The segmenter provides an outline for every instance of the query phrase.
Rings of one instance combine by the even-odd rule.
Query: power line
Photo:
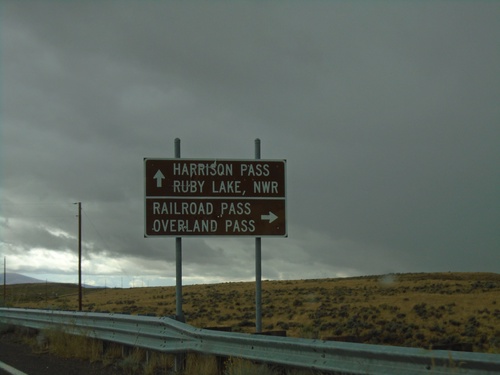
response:
[[[98,236],[103,243],[106,248],[110,250],[111,248],[104,239],[104,238],[93,222],[88,215],[86,211],[82,208],[82,210],[85,216],[92,227],[95,231]]]
[[[72,211],[68,205],[59,205],[59,202],[44,203],[34,202],[14,203],[16,202],[2,202],[2,211],[0,215],[5,218],[20,219],[25,219],[42,217],[49,218],[58,218],[67,217]],[[68,214],[59,213],[47,214],[48,210],[44,210],[44,208],[47,208],[50,207],[59,211],[68,208]]]
[[[82,208],[83,213],[93,229],[104,245],[108,250],[111,250],[111,248],[108,244],[106,240],[104,238],[101,233],[93,222],[90,218],[86,211]],[[130,278],[131,276],[120,267],[120,272],[127,277]]]

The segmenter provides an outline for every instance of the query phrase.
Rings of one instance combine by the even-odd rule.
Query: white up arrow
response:
[[[166,178],[165,177],[161,171],[159,169],[154,176],[153,178],[156,179],[157,187],[162,187],[162,180]]]
[[[277,219],[278,218],[275,214],[270,211],[268,215],[261,215],[261,220],[269,220],[269,223],[271,223]]]

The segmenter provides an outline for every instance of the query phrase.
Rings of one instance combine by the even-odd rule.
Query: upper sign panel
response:
[[[206,159],[197,160],[189,159],[145,159],[146,187],[146,197],[202,197],[285,198],[285,172],[286,160],[240,160]]]

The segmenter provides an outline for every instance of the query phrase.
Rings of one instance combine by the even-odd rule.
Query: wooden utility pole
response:
[[[6,289],[6,257],[4,257],[4,265],[3,282],[3,296],[4,304],[6,304],[6,294],[7,296]]]
[[[77,202],[78,206],[78,288],[79,292],[78,294],[79,298],[78,303],[79,308],[78,306],[79,311],[82,311],[82,284],[81,269],[82,249],[81,245],[82,239],[82,214],[81,202]]]

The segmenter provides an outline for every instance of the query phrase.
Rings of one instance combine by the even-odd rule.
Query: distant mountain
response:
[[[45,283],[45,281],[15,273],[6,273],[6,283],[7,285],[18,284],[39,283]],[[4,281],[4,273],[0,274],[0,285],[3,285]]]
[[[45,283],[48,281],[38,279],[26,276],[21,274],[15,273],[6,273],[6,285],[24,284]],[[82,284],[82,288],[104,288],[101,286]],[[3,285],[4,281],[4,275],[2,272],[0,275],[0,285]],[[58,282],[48,282],[53,284]],[[67,284],[72,284],[70,283],[64,283]],[[78,284],[73,284],[76,285]]]

